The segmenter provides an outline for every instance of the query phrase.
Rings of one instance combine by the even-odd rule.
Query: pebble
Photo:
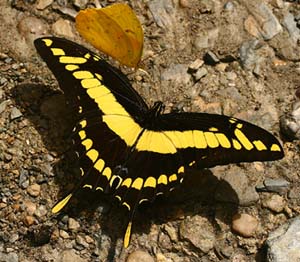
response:
[[[35,221],[33,216],[28,215],[24,217],[24,220],[23,220],[26,226],[30,226],[34,224],[34,220]]]
[[[291,38],[293,42],[297,43],[297,42],[300,38],[300,31],[295,20],[295,18],[293,14],[289,12],[287,12],[287,13],[284,17],[282,22],[283,26],[287,29],[290,36],[290,40]]]
[[[78,255],[72,250],[70,249],[71,250],[66,250],[61,253],[60,260],[57,262],[85,262],[89,261],[88,259],[84,259],[82,258]]]
[[[250,237],[254,235],[256,230],[258,226],[258,220],[254,217],[248,214],[243,213],[241,214],[237,214],[233,216],[232,223],[232,228],[235,232],[244,237]]]
[[[62,239],[66,239],[70,238],[69,234],[65,231],[64,230],[60,230],[59,233],[60,237],[64,238]]]
[[[39,0],[37,3],[36,8],[39,10],[43,10],[45,9],[53,3],[53,0]]]
[[[166,69],[162,72],[161,79],[163,81],[171,81],[177,84],[182,85],[189,85],[187,84],[191,82],[191,77],[189,73],[187,72],[188,66],[184,64],[172,64]]]
[[[20,118],[22,115],[21,111],[17,108],[15,107],[13,107],[10,114],[10,119],[13,120]]]
[[[160,27],[166,29],[164,30],[169,30],[174,27],[174,23],[173,16],[175,11],[174,8],[172,1],[166,0],[153,0],[149,2],[148,1],[148,6],[151,13],[156,24]]]
[[[300,138],[300,101],[297,101],[293,106],[292,112],[288,114],[286,114],[280,117],[280,125],[281,131],[288,139],[295,140],[299,140]]]
[[[198,81],[206,75],[208,74],[208,70],[204,67],[201,67],[200,70],[199,68],[195,74],[193,74],[196,82],[197,81]]]
[[[250,182],[247,176],[242,169],[236,166],[234,166],[228,170],[216,189],[215,199],[221,202],[227,202],[241,205],[242,206],[251,206],[259,200],[259,196],[254,187]],[[220,170],[221,174],[223,172],[221,168]]]
[[[164,225],[163,229],[164,229],[172,241],[177,242],[175,241],[179,241],[178,240],[177,230],[172,226],[167,224],[165,225]]]
[[[196,59],[196,60],[192,62],[189,66],[189,69],[192,71],[197,71],[204,63],[205,62],[201,59]]]
[[[7,254],[0,252],[0,261],[3,262],[19,262],[19,258],[17,253],[12,252]]]
[[[47,24],[38,18],[29,16],[30,17],[24,17],[23,20],[22,18],[18,24],[18,30],[21,36],[22,36],[26,39],[27,43],[31,46],[34,40],[35,39],[40,36],[43,35],[47,34],[48,30],[48,28]]]
[[[76,230],[75,231],[79,229],[80,227],[79,221],[78,223],[75,219],[71,218],[69,218],[68,221],[68,229],[72,230]]]
[[[137,250],[133,252],[127,257],[127,258],[126,262],[154,262],[154,258],[149,255],[150,254],[146,252],[141,250]]]
[[[48,210],[45,205],[41,205],[36,209],[35,214],[35,216],[40,218],[45,216],[47,214]]]
[[[77,244],[82,246],[86,248],[90,245],[86,242],[85,238],[79,235],[77,235],[76,238],[76,242]]]
[[[283,211],[286,203],[285,202],[284,198],[278,195],[272,195],[271,197],[267,199],[263,202],[263,206],[268,208],[273,211],[277,213],[279,213]]]
[[[73,30],[71,24],[72,23],[68,20],[67,20],[60,18],[52,25],[52,29],[54,33],[55,34],[70,38],[74,38],[74,35]]]
[[[33,215],[35,213],[36,209],[36,204],[30,201],[25,201],[24,204],[25,209],[27,214],[29,215]]]
[[[184,8],[185,8],[189,7],[189,3],[190,5],[189,0],[179,0],[179,5]]]
[[[263,183],[259,185],[256,186],[256,190],[258,191],[267,192],[273,192],[283,195],[288,191],[290,187],[290,183],[284,179],[283,178],[279,178],[277,179],[265,179]]]
[[[209,219],[196,215],[192,217],[188,217],[181,223],[179,232],[180,232],[181,239],[182,238],[188,241],[203,252],[207,253],[212,249],[213,249],[216,239],[216,238],[212,224],[207,220]]]
[[[33,197],[36,197],[40,195],[41,188],[40,185],[36,184],[31,184],[33,185],[30,185],[27,189],[28,194]]]
[[[81,9],[85,9],[88,3],[88,0],[74,0],[73,4],[75,4],[73,5]]]
[[[10,104],[10,100],[6,100],[0,103],[0,114],[5,111],[7,106]]]
[[[198,51],[202,51],[203,49],[212,48],[215,46],[215,42],[216,43],[219,36],[219,29],[217,28],[213,28],[213,29],[202,31],[198,33],[193,43],[193,45]]]
[[[206,64],[210,65],[214,65],[220,62],[220,61],[216,54],[215,55],[212,51],[208,51],[204,56],[204,60]]]
[[[224,6],[224,10],[228,11],[232,11],[234,9],[234,5],[231,1],[227,1],[229,2],[226,2]]]
[[[266,242],[267,246],[267,262],[281,262],[300,261],[300,216],[289,220],[283,225],[278,228],[270,234]]]

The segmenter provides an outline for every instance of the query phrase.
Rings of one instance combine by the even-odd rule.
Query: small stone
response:
[[[224,10],[228,11],[232,11],[234,9],[234,5],[231,1],[227,1],[229,2],[225,3],[224,8]]]
[[[48,210],[45,205],[40,205],[35,212],[35,216],[38,217],[42,217],[46,215],[48,211]]]
[[[10,114],[10,119],[13,120],[21,117],[22,116],[22,112],[21,114],[20,110],[15,107],[13,107]]]
[[[10,236],[9,241],[10,243],[14,243],[19,239],[19,235],[15,233],[14,233]]]
[[[6,100],[0,103],[0,114],[5,111],[6,107],[10,104],[10,100]]]
[[[66,231],[62,230],[60,230],[59,233],[60,237],[62,237],[64,239],[68,239],[70,237],[68,233]]]
[[[204,63],[205,62],[201,59],[197,59],[194,61],[189,65],[189,69],[193,71],[197,71]]]
[[[127,258],[126,262],[154,262],[154,258],[153,258],[146,252],[141,250],[137,250],[137,251],[132,252]]]
[[[79,221],[78,223],[75,219],[71,218],[69,218],[68,221],[68,228],[71,230],[78,230],[80,227]]]
[[[77,235],[76,238],[76,242],[77,244],[82,246],[86,248],[90,245],[85,241],[85,238],[79,235]]]
[[[53,3],[53,0],[39,0],[36,7],[38,10],[43,10],[49,6]]]
[[[194,216],[192,217],[188,217],[181,223],[180,228],[180,235],[182,238],[187,240],[200,250],[205,253],[208,253],[214,246],[216,239],[216,237],[214,233],[214,229],[212,225],[206,218],[198,216]]]
[[[74,35],[73,30],[71,24],[72,23],[68,20],[62,19],[61,18],[55,22],[52,26],[52,28],[55,34],[71,38],[74,38]]]
[[[204,77],[206,75],[207,75],[208,72],[206,68],[205,67],[201,67],[201,68],[197,70],[198,71],[194,74],[195,80],[196,81],[197,81]]]
[[[30,201],[25,201],[24,203],[25,209],[27,214],[31,216],[35,213],[36,209],[36,204]]]
[[[29,186],[27,189],[28,194],[31,196],[36,197],[40,195],[41,188],[40,185],[36,184],[32,184],[34,185]]]
[[[233,216],[232,224],[232,228],[235,232],[244,237],[250,237],[254,235],[256,230],[258,226],[258,220],[254,217],[248,214],[237,214]]]
[[[33,216],[26,215],[28,216],[25,216],[24,220],[23,220],[25,225],[28,226],[30,226],[35,223],[33,222],[35,221]]]
[[[264,184],[257,185],[256,188],[257,191],[269,192],[273,192],[283,195],[288,191],[290,187],[290,183],[284,179],[283,178],[279,178],[277,179],[265,179],[263,183]]]
[[[71,250],[66,250],[61,253],[61,257],[59,261],[60,262],[85,262],[88,261],[82,258],[74,252],[74,250],[69,249]]]
[[[215,54],[211,51],[209,51],[205,54],[204,59],[205,63],[209,65],[214,65],[218,63],[219,61],[220,63],[220,61],[216,54]]]
[[[176,242],[177,240],[178,242],[178,238],[177,231],[174,227],[167,224],[164,227],[164,229],[172,241]]]
[[[300,261],[300,217],[298,217],[291,219],[283,225],[278,228],[273,232],[269,236],[266,242],[267,246],[267,257],[269,262],[281,262]]]
[[[277,213],[279,213],[283,211],[285,206],[285,203],[284,198],[278,195],[272,195],[271,198],[267,199],[264,203],[263,201],[263,206],[264,206]]]
[[[180,0],[179,3],[180,6],[184,8],[190,7],[189,6],[189,0]]]
[[[85,9],[88,3],[88,0],[74,0],[74,6],[75,6],[81,9]]]
[[[95,242],[94,239],[87,235],[85,237],[85,241],[89,244],[93,244]]]

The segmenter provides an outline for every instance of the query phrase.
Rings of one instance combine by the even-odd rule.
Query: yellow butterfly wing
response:
[[[103,8],[97,8],[82,10],[76,17],[76,27],[81,36],[94,46],[94,47],[117,60],[122,64],[131,67],[137,67],[141,59],[143,44],[143,29],[138,19],[132,9],[127,4],[116,4]]]

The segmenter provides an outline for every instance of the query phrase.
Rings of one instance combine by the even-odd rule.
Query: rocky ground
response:
[[[143,26],[145,37],[143,64],[144,71],[130,72],[129,76],[134,86],[150,104],[157,100],[164,101],[167,111],[173,110],[218,113],[235,116],[256,124],[275,134],[282,142],[285,152],[285,158],[279,161],[264,163],[254,163],[216,167],[209,170],[190,170],[183,185],[169,196],[139,210],[136,216],[131,244],[128,249],[122,249],[124,228],[127,220],[127,213],[108,197],[84,192],[78,198],[78,204],[74,203],[57,216],[51,215],[51,208],[56,201],[75,184],[78,179],[68,135],[72,125],[70,119],[71,112],[65,107],[63,95],[52,75],[35,51],[32,41],[40,35],[62,36],[86,45],[74,29],[74,18],[79,10],[89,7],[109,4],[116,1],[78,0],[0,0],[0,261],[14,262],[45,261],[117,261],[174,262],[219,261],[295,261],[300,259],[300,179],[300,77],[300,5],[298,1],[272,0],[212,0],[173,0],[126,1],[133,7]]]

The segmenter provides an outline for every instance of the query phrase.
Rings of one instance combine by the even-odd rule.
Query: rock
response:
[[[279,178],[277,179],[265,179],[263,183],[264,184],[257,185],[256,188],[257,191],[266,192],[273,192],[283,195],[288,191],[290,187],[290,183],[284,179],[283,178]]]
[[[219,62],[221,61],[219,59],[212,51],[208,51],[204,56],[204,60],[206,64],[210,65],[214,65],[218,63]]]
[[[244,237],[250,237],[254,235],[256,230],[258,226],[258,220],[254,217],[248,214],[237,214],[233,216],[232,223],[232,228],[235,232]]]
[[[35,213],[36,209],[36,204],[30,201],[25,201],[24,204],[26,212],[28,215],[33,215]]]
[[[5,253],[0,252],[0,261],[3,262],[19,262],[19,258],[17,253],[12,252],[12,253],[5,254]]]
[[[72,250],[66,250],[61,253],[60,260],[58,262],[87,262],[88,260],[82,258],[78,255]]]
[[[177,231],[173,226],[166,224],[163,229],[164,229],[172,241],[176,242],[177,240],[178,242],[178,238]]]
[[[76,242],[77,244],[82,246],[86,248],[90,245],[86,242],[85,238],[79,235],[77,235],[76,238]]]
[[[243,4],[247,7],[253,17],[246,19],[245,24],[245,28],[248,32],[256,37],[261,37],[265,40],[269,40],[282,31],[282,28],[278,20],[274,14],[273,14],[271,9],[263,2],[256,0],[251,1],[243,0]],[[249,23],[249,19],[251,19],[251,23]]]
[[[264,59],[257,54],[257,49],[259,48],[260,44],[259,40],[255,39],[243,43],[240,48],[239,50],[240,58],[241,63],[243,68],[249,70],[254,70],[254,68],[258,66],[263,60]]]
[[[36,6],[37,9],[39,10],[43,10],[49,6],[53,3],[53,0],[39,0]]]
[[[28,215],[24,217],[24,221],[23,219],[25,225],[29,227],[30,226],[34,224],[34,220],[35,221],[33,216],[30,216]]]
[[[281,131],[287,138],[292,140],[296,139],[299,140],[300,138],[300,100],[293,105],[293,109],[291,113],[284,115],[280,117],[280,125]]]
[[[300,38],[300,31],[295,20],[295,17],[289,11],[284,17],[282,22],[283,26],[287,29],[291,39],[292,39],[293,42],[297,43]]]
[[[278,213],[282,212],[284,210],[285,204],[284,198],[278,195],[272,195],[271,197],[267,199],[263,202],[263,206],[266,207],[275,212]]]
[[[191,82],[191,78],[190,74],[187,73],[188,66],[183,64],[172,64],[172,65],[162,73],[161,78],[162,81],[171,81],[179,85],[186,85]]]
[[[6,100],[0,103],[0,114],[5,111],[6,107],[10,104],[10,100]]]
[[[219,184],[216,190],[215,198],[217,201],[233,203],[238,204],[242,206],[249,206],[257,202],[259,198],[258,194],[255,190],[254,186],[251,185],[248,178],[242,169],[236,166],[234,166],[228,170],[225,175],[223,179]],[[234,194],[232,190],[234,190]]]
[[[13,120],[20,118],[22,115],[22,114],[18,108],[14,107],[13,107],[10,114],[10,119]]]
[[[76,230],[75,231],[79,229],[80,227],[79,221],[78,223],[75,219],[71,218],[69,218],[68,221],[68,229],[72,230]]]
[[[205,67],[201,67],[200,70],[199,68],[195,74],[193,74],[195,79],[195,81],[199,81],[200,79],[206,75],[207,75],[208,72],[206,68]]]
[[[192,62],[189,66],[189,70],[193,72],[197,71],[204,63],[204,61],[200,59],[196,59],[196,60]]]
[[[167,30],[169,30],[174,27],[173,26],[174,21],[173,17],[174,11],[175,13],[174,7],[172,1],[168,0],[153,0],[148,3],[148,6],[151,13],[155,22],[158,26]]]
[[[153,258],[146,252],[141,250],[137,250],[137,251],[132,252],[127,258],[126,262],[154,262],[154,258]]]
[[[29,186],[27,189],[28,194],[31,196],[36,197],[40,195],[41,188],[40,185],[36,184],[32,184],[34,185]]]
[[[35,214],[35,216],[39,218],[43,217],[47,214],[48,210],[45,205],[41,205],[36,209]]]
[[[66,231],[62,230],[60,230],[59,233],[60,237],[62,237],[64,239],[68,239],[70,237],[68,233]]]
[[[232,11],[234,9],[234,5],[231,1],[227,1],[229,2],[226,2],[224,6],[224,10],[228,11]]]
[[[181,223],[179,232],[180,232],[181,239],[182,238],[188,241],[203,252],[208,253],[214,246],[216,239],[216,238],[212,224],[206,218],[195,215],[197,216],[189,217],[188,217]]]
[[[190,7],[189,6],[189,0],[180,0],[179,3],[180,6],[184,8]]]
[[[290,220],[271,233],[270,233],[268,238],[266,242],[267,246],[267,262],[281,262],[300,261],[300,216]]]
[[[19,32],[21,36],[25,38],[28,45],[31,46],[33,45],[33,41],[38,37],[39,37],[48,33],[48,27],[46,23],[42,20],[32,16],[28,16],[21,19],[17,26]]]
[[[73,27],[72,29],[71,22],[68,20],[67,20],[60,18],[52,25],[52,29],[54,33],[55,34],[70,38],[74,38]]]
[[[88,0],[74,0],[74,6],[78,7],[80,9],[85,9],[88,3]]]
[[[196,37],[193,43],[194,47],[199,51],[201,51],[204,49],[213,48],[219,36],[219,30],[218,28],[214,28],[212,29],[211,29],[199,32]]]

